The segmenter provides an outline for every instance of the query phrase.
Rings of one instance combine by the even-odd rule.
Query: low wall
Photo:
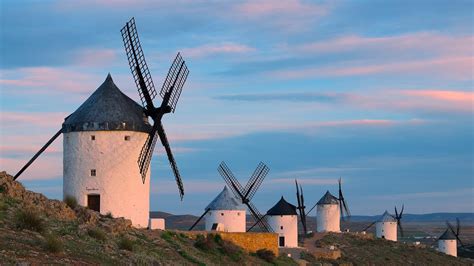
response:
[[[263,249],[271,250],[277,256],[279,255],[278,242],[278,234],[274,233],[252,232],[222,232],[214,231],[210,232],[204,231],[188,231],[183,233],[188,235],[194,239],[197,235],[218,234],[223,238],[221,239],[231,242],[249,252],[254,253],[258,250]]]

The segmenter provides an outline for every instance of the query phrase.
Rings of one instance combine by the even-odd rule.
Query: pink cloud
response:
[[[268,15],[289,15],[296,16],[307,15],[311,14],[314,16],[324,14],[327,12],[326,8],[319,5],[314,4],[297,0],[278,1],[266,0],[258,0],[254,1],[248,1],[243,3],[236,6],[236,10],[247,16],[254,17],[260,17]]]
[[[471,45],[474,41],[474,36],[451,36],[443,35],[427,32],[421,32],[412,34],[378,37],[367,37],[356,35],[349,35],[327,40],[304,44],[290,48],[301,52],[312,53],[324,53],[333,52],[338,53],[348,51],[369,51],[373,53],[377,51],[387,54],[388,52],[397,53],[415,52],[432,53],[440,53],[444,55],[467,55],[472,54],[472,49]]]
[[[246,45],[228,42],[227,43],[215,44],[208,44],[196,47],[190,48],[186,48],[182,49],[183,55],[193,58],[204,57],[219,54],[240,54],[255,51],[255,49]]]
[[[0,124],[4,127],[11,127],[18,128],[23,126],[27,128],[31,128],[33,126],[37,126],[51,128],[60,128],[67,114],[62,112],[42,112],[38,113],[16,112],[2,112],[0,115]]]
[[[334,67],[313,67],[304,69],[276,71],[267,73],[270,76],[285,79],[294,79],[320,77],[362,76],[366,75],[385,74],[424,75],[433,75],[440,76],[462,80],[472,80],[472,64],[474,57],[469,56],[467,57],[447,57],[441,58],[390,63],[368,64],[364,64],[360,62],[350,66],[351,62],[343,65]]]
[[[44,93],[70,92],[77,93],[89,93],[95,89],[104,77],[99,77],[95,75],[83,73],[83,72],[51,67],[30,67],[4,71],[2,78],[0,81],[0,85],[6,85],[24,87],[22,90],[14,89],[16,90],[6,88],[5,90],[9,93],[21,94],[26,92],[39,94]]]
[[[20,177],[19,181],[24,180],[39,180],[54,179],[58,177],[63,175],[62,170],[62,159],[63,158],[45,155],[39,157]],[[22,159],[18,159],[6,158],[0,157],[0,169],[4,170],[13,175],[14,175],[23,167],[27,160]]]
[[[76,56],[76,62],[78,65],[90,67],[105,66],[109,66],[115,63],[118,59],[116,51],[112,49],[104,49],[100,50],[90,49],[86,49],[78,52]]]
[[[453,102],[454,103],[471,105],[474,104],[474,92],[460,91],[437,90],[407,90],[402,92],[408,95],[423,97],[443,101]]]

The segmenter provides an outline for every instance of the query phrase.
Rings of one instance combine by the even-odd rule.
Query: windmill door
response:
[[[99,212],[100,212],[100,195],[94,194],[90,194],[92,195],[88,195],[87,201],[87,205],[89,209]]]
[[[280,247],[284,247],[285,245],[285,237],[284,236],[280,236],[279,239],[279,245]]]

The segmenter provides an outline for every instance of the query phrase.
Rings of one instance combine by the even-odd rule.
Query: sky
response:
[[[261,160],[271,169],[252,202],[264,213],[283,196],[296,205],[294,178],[302,184],[307,206],[312,206],[328,190],[337,194],[337,178],[342,177],[344,194],[352,214],[379,214],[405,203],[405,213],[458,212],[474,212],[474,95],[473,90],[474,20],[473,1],[368,1],[197,1],[185,0],[163,1],[88,0],[78,1],[0,1],[0,168],[14,174],[60,127],[65,117],[76,110],[105,79],[109,71],[120,90],[139,103],[138,94],[128,67],[120,30],[131,17],[135,17],[141,42],[154,82],[159,89],[176,53],[181,51],[190,71],[175,113],[164,117],[163,122],[184,182],[185,196],[181,202],[166,156],[159,144],[151,163],[151,209],[179,214],[201,214],[205,206],[218,194],[225,184],[216,169],[224,160],[243,185]],[[57,199],[62,199],[62,136],[22,175],[20,180],[27,188]]]

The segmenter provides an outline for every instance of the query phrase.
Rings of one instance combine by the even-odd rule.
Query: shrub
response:
[[[171,232],[169,231],[163,231],[161,234],[161,238],[167,241],[168,242],[172,241],[172,237],[175,235]]]
[[[87,232],[89,236],[98,240],[102,241],[106,240],[106,235],[104,231],[98,228],[89,228],[87,231]]]
[[[215,249],[216,247],[216,242],[213,236],[211,235],[203,236],[205,235],[198,235],[194,244],[195,247],[204,251],[211,251]]]
[[[78,204],[76,198],[72,196],[69,195],[64,198],[64,201],[68,207],[69,206],[71,209],[75,209],[76,208]]]
[[[20,209],[16,212],[15,217],[15,224],[17,228],[22,230],[25,229],[31,230],[39,232],[44,232],[45,229],[45,225],[43,221],[37,212],[27,209]]]
[[[118,242],[118,247],[123,250],[133,251],[135,242],[130,239],[126,237],[121,237]]]
[[[256,254],[259,258],[264,260],[270,263],[271,263],[275,260],[276,256],[275,255],[271,250],[265,249],[259,249],[261,250],[257,250]]]
[[[228,241],[222,241],[221,239],[219,251],[220,249],[221,253],[229,257],[234,261],[240,261],[242,260],[243,250],[238,246]]]
[[[105,215],[105,217],[110,218],[114,218],[111,212],[107,212]]]
[[[64,250],[63,242],[57,237],[53,235],[48,235],[45,240],[45,245],[44,243],[45,250],[54,253],[58,253]]]

